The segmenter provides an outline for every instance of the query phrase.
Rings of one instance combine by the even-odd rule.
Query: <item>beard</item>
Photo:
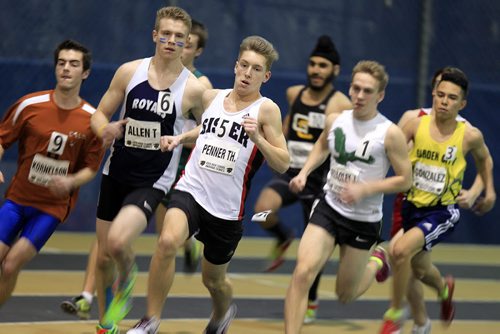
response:
[[[311,81],[311,76],[308,76],[308,86],[311,90],[316,91],[321,91],[327,86],[331,83],[332,83],[335,77],[333,73],[332,74],[325,78],[322,85],[313,85]]]

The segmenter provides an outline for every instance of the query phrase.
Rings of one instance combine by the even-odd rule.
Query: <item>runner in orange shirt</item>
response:
[[[55,89],[28,94],[20,99],[8,110],[0,124],[0,157],[14,142],[18,141],[18,167],[6,193],[6,201],[0,209],[0,305],[4,304],[10,297],[15,287],[20,270],[35,257],[59,225],[65,220],[76,203],[79,187],[88,182],[96,175],[103,155],[102,143],[93,133],[90,127],[90,119],[95,109],[79,96],[82,82],[89,76],[91,61],[90,51],[78,42],[68,40],[61,43],[55,50],[55,74],[57,83]],[[0,182],[4,182],[4,176],[0,171]]]

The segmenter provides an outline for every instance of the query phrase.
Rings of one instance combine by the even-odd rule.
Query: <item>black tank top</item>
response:
[[[157,144],[150,149],[146,149],[131,145],[128,138],[153,136],[176,135],[181,133],[185,120],[181,110],[182,99],[189,73],[185,68],[170,87],[161,91],[155,89],[148,83],[148,68],[151,58],[143,60],[139,66],[128,84],[125,99],[121,111],[121,118],[128,118],[145,125],[139,132],[140,126],[126,128],[123,137],[115,141],[107,164],[105,164],[103,172],[117,180],[135,187],[152,187],[167,192],[175,179],[181,150],[181,146],[170,152],[161,152]],[[160,127],[149,130],[146,126],[153,126]]]
[[[288,146],[292,162],[290,168],[287,173],[292,177],[298,174],[312,148],[312,146],[319,138],[324,128],[326,119],[325,112],[329,101],[336,92],[335,88],[318,104],[314,106],[305,105],[301,100],[302,95],[307,87],[304,87],[299,93],[291,107],[288,128]],[[318,192],[320,192],[326,180],[330,162],[328,157],[325,162],[311,173],[308,178],[308,186],[313,186],[318,188]]]

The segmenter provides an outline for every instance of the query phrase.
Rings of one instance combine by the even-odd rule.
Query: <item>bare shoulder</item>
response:
[[[119,67],[116,71],[113,80],[114,81],[119,83],[128,84],[134,74],[142,61],[142,59],[137,59],[139,60],[136,60],[124,63],[121,65]]]
[[[186,86],[186,90],[185,92],[190,96],[199,96],[201,97],[206,89],[207,89],[206,86],[191,73],[190,72]]]
[[[329,130],[336,119],[337,118],[338,118],[341,113],[331,113],[327,115],[325,122],[325,130]]]
[[[213,85],[212,84],[207,76],[204,75],[198,78],[197,79],[208,89],[213,89]]]
[[[400,128],[403,128],[406,124],[409,121],[418,117],[419,114],[421,109],[411,109],[413,110],[409,110],[405,111],[399,120],[397,124]]]
[[[483,134],[478,128],[466,123],[465,122],[466,129],[465,127],[465,132],[464,136],[463,145],[464,154],[471,152],[476,157],[481,157],[485,158],[491,155],[487,146],[484,139]]]
[[[406,142],[405,137],[403,131],[400,127],[395,124],[391,124],[387,130],[386,137],[386,139],[390,141],[401,142],[405,143]]]
[[[268,98],[266,98],[264,102],[261,105],[260,109],[263,111],[275,113],[280,113],[280,109],[278,105],[272,100]]]
[[[122,64],[118,69],[117,71],[122,71],[120,72],[132,74],[135,73],[135,72],[143,60],[142,59],[138,59],[136,60],[130,61]]]
[[[334,113],[338,114],[345,110],[353,109],[352,108],[352,104],[350,100],[344,93],[340,91],[336,91],[334,95],[329,99],[325,113],[328,115],[332,113]]]
[[[189,74],[182,99],[182,109],[183,113],[186,117],[190,114],[194,116],[197,121],[201,121],[201,115],[203,112],[203,107],[202,100],[203,94],[206,88],[191,72]]]
[[[295,85],[287,88],[286,93],[287,100],[290,105],[297,97],[299,93],[305,86],[303,85]]]
[[[203,92],[203,96],[202,97],[204,109],[208,107],[216,96],[220,90],[218,89],[208,89]]]
[[[412,117],[414,118],[409,118],[408,120],[404,122],[403,126],[401,126],[398,122],[398,127],[402,129],[407,129],[412,131],[416,131],[422,119],[421,117]]]
[[[384,146],[388,155],[393,153],[398,154],[402,152],[407,152],[408,150],[407,142],[406,137],[403,131],[400,127],[395,124],[391,124],[391,125],[387,130],[386,135],[384,141]]]
[[[259,117],[259,121],[266,123],[277,121],[281,124],[281,112],[279,107],[275,102],[268,98],[266,98],[266,100],[261,104],[258,119]]]
[[[469,146],[474,146],[478,144],[481,144],[484,140],[482,132],[476,127],[467,122],[468,123],[465,123],[466,128],[465,129],[464,139]]]
[[[188,80],[186,84],[183,98],[183,102],[190,108],[197,105],[201,105],[202,98],[203,94],[207,88],[191,73],[189,74]]]

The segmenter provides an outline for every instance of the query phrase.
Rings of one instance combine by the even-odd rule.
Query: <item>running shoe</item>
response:
[[[455,306],[452,299],[453,297],[455,282],[454,278],[451,276],[445,276],[445,285],[447,289],[447,298],[441,298],[441,313],[440,318],[446,325],[450,325],[454,317],[455,313]]]
[[[78,316],[81,320],[88,320],[90,317],[91,306],[85,298],[81,294],[80,296],[74,297],[70,300],[63,301],[60,306],[65,313]]]
[[[104,318],[104,323],[118,323],[125,318],[130,311],[132,307],[132,291],[136,281],[138,269],[136,264],[134,263],[127,276],[122,282],[118,284],[117,289],[113,298],[108,308],[105,313]]]
[[[431,332],[431,323],[430,319],[427,319],[425,324],[422,326],[414,325],[412,329],[412,334],[430,334]]]
[[[204,334],[224,334],[228,333],[228,329],[232,321],[235,317],[237,312],[237,308],[235,304],[231,304],[224,317],[219,323],[214,323],[211,318],[208,324],[203,333]]]
[[[110,328],[106,328],[101,326],[103,325],[98,324],[96,328],[96,334],[118,334],[120,333],[117,325],[115,324]]]
[[[202,243],[193,237],[188,241],[190,244],[190,246],[184,248],[184,273],[192,273],[196,272],[198,265],[200,261],[202,248],[201,244]]]
[[[134,327],[129,330],[128,330],[126,334],[157,334],[160,323],[160,321],[154,317],[148,318],[149,317],[144,317],[138,321],[134,326]]]
[[[377,282],[381,283],[385,281],[386,281],[390,274],[391,270],[386,251],[383,247],[379,245],[374,250],[371,256],[372,258],[376,258],[381,260],[382,262],[382,266],[377,272],[375,277]]]
[[[381,329],[380,334],[401,334],[401,330],[406,319],[406,313],[405,309],[395,310],[391,308],[384,314],[384,321]]]
[[[272,251],[270,258],[270,262],[268,266],[265,270],[267,272],[271,272],[275,270],[283,264],[285,260],[285,256],[284,258],[285,253],[291,244],[294,239],[294,235],[293,233],[289,235],[289,236],[285,241],[281,242],[277,242]]]
[[[316,321],[318,308],[319,308],[319,303],[317,300],[313,301],[310,300],[309,299],[307,308],[304,319],[304,324],[310,324]]]
[[[401,331],[402,327],[400,323],[396,321],[390,320],[384,320],[382,328],[380,332],[380,334],[401,334]]]

